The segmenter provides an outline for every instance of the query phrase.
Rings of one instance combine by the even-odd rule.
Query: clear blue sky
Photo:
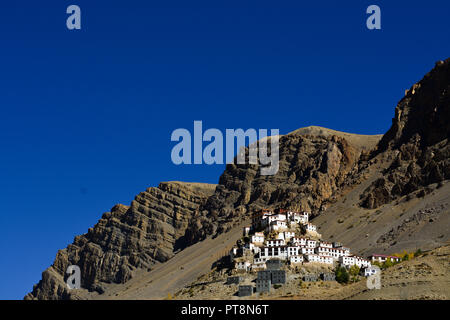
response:
[[[314,4],[298,1],[217,1],[160,1],[142,0],[112,1],[88,0],[54,1],[39,0],[35,1],[2,1],[0,5],[0,253],[0,299],[21,299],[41,277],[41,272],[53,262],[57,250],[66,247],[76,234],[82,234],[116,203],[128,204],[138,192],[168,179],[217,183],[224,166],[174,166],[170,158],[171,147],[170,134],[176,128],[192,129],[194,120],[202,120],[205,128],[278,128],[285,133],[304,126],[317,125],[355,133],[382,134],[389,128],[396,103],[408,88],[434,66],[435,61],[449,57],[450,1],[318,1]],[[365,25],[366,9],[371,4],[380,5],[382,12],[382,31],[368,31]],[[80,5],[82,12],[82,31],[66,30],[66,7],[71,4]]]

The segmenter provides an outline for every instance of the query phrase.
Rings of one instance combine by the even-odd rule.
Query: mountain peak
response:
[[[349,133],[335,130],[319,126],[310,126],[306,127],[300,128],[289,133],[286,135],[306,135],[327,137],[336,136],[346,139],[349,143],[358,149],[363,150],[370,150],[374,148],[382,137],[382,134],[372,135],[368,135]]]
[[[390,148],[396,148],[412,139],[416,135],[420,137],[422,147],[430,146],[438,142],[450,137],[450,94],[450,58],[437,62],[432,70],[424,76],[422,80],[412,86],[398,104],[395,110],[395,116],[392,120],[392,126],[380,141],[378,148],[378,152],[382,152]]]

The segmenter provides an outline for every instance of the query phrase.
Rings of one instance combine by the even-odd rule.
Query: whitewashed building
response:
[[[315,248],[311,248],[306,246],[300,246],[301,252],[301,253],[305,255],[308,254],[314,254],[315,250]]]
[[[300,254],[301,254],[301,248],[298,246],[287,246],[288,256],[288,257],[292,256],[296,256]]]
[[[267,258],[264,258],[260,257],[258,258],[254,258],[254,264],[258,264],[265,263],[267,260]]]
[[[258,263],[254,262],[251,266],[251,270],[253,271],[264,270],[266,269],[266,265],[265,262],[262,262]]]
[[[265,247],[261,248],[261,252],[259,253],[259,257],[267,260],[270,259],[279,259],[283,260],[287,259],[288,254],[287,247],[285,246],[280,246],[276,247]]]
[[[260,252],[260,248],[259,246],[254,244],[255,243],[246,243],[244,247],[246,249],[251,251],[255,254]]]
[[[316,248],[318,243],[318,241],[310,239],[308,239],[306,243],[306,246],[309,248]]]
[[[251,238],[251,242],[255,244],[263,244],[265,239],[264,233],[262,232],[256,232]]]
[[[368,257],[372,262],[376,262],[383,263],[388,259],[389,259],[393,262],[399,262],[400,260],[400,258],[395,256],[385,255],[378,254],[374,254]]]
[[[286,242],[290,241],[294,236],[295,238],[295,232],[287,231],[283,231],[285,232],[279,232],[277,236],[277,239],[282,239]]]
[[[329,248],[333,248],[333,247],[332,243],[323,241],[320,241],[320,242],[319,246],[322,247]]]
[[[350,255],[352,256],[343,256],[339,258],[339,260],[340,264],[346,267],[350,267],[354,265],[356,265],[361,268],[364,268],[372,266],[371,265],[370,261],[361,257],[354,255]]]
[[[306,212],[296,212],[288,211],[287,214],[289,220],[297,224],[304,224],[308,223],[309,219],[309,214]]]
[[[318,263],[329,264],[333,264],[333,258],[330,256],[322,256],[315,254],[308,254],[306,255],[305,256],[306,260],[311,263]]]
[[[329,252],[329,255],[333,257],[336,260],[343,256],[349,255],[349,253],[344,250],[343,250],[339,248],[331,248]]]
[[[242,271],[249,271],[250,269],[251,263],[248,261],[239,261],[241,262],[236,262],[235,267],[237,270]]]
[[[323,262],[321,263],[329,264],[333,264],[334,262],[334,261],[333,257],[329,256],[322,256]]]
[[[291,264],[295,264],[302,263],[304,259],[303,260],[303,255],[294,255],[289,257],[290,261]]]
[[[292,245],[306,246],[307,242],[307,239],[305,238],[292,237],[290,241]]]
[[[332,248],[325,247],[321,246],[317,247],[315,249],[316,254],[321,255],[330,256],[331,254],[331,252]]]
[[[263,228],[267,228],[271,226],[273,223],[278,221],[283,222],[286,224],[286,215],[281,213],[275,214],[271,213],[273,214],[264,215],[260,223]]]
[[[272,221],[266,228],[267,232],[279,231],[283,231],[287,229],[287,226],[286,221],[274,220],[276,221]]]
[[[355,265],[355,257],[353,256],[341,256],[339,259],[339,263],[343,266],[348,267]]]
[[[305,226],[306,231],[311,232],[317,232],[317,228],[316,225],[309,223],[308,222]]]
[[[286,221],[286,215],[282,213],[278,213],[276,214],[275,214],[268,216],[268,219],[269,223],[275,221]]]
[[[266,242],[266,246],[270,247],[274,247],[283,246],[285,245],[285,241],[282,239],[275,239],[271,240],[267,240]]]
[[[355,256],[355,263],[358,267],[362,268],[366,268],[371,266],[371,265],[370,261],[361,257],[357,256]]]
[[[306,254],[305,257],[307,262],[314,262],[318,263],[320,260],[320,256],[315,254]]]

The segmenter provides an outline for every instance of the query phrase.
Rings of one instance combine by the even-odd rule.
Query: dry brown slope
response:
[[[335,282],[325,283],[314,283],[308,288],[302,289],[292,295],[286,296],[268,297],[268,298],[296,300],[418,300],[416,299],[433,300],[437,299],[446,300],[450,300],[450,275],[448,271],[450,267],[450,245],[446,245],[424,253],[420,256],[408,261],[404,261],[381,272],[381,289],[368,289],[366,279],[362,278],[359,282],[347,285],[341,285]]]
[[[395,300],[440,299],[450,300],[450,275],[448,271],[450,268],[450,246],[448,245],[437,248],[409,261],[402,262],[382,272],[381,277],[381,289],[368,290],[365,281],[352,285],[342,291],[342,292],[331,298],[344,299],[373,300],[371,299],[384,300]]]
[[[177,254],[167,262],[158,264],[151,272],[142,272],[125,284],[121,285],[116,284],[109,286],[105,294],[101,295],[94,293],[84,297],[90,299],[164,299],[190,284],[200,276],[210,271],[214,262],[224,255],[228,253],[229,250],[242,235],[242,227],[249,222],[233,227],[232,231],[222,234],[214,239],[210,237],[187,248]]]
[[[324,239],[341,242],[351,248],[353,252],[367,256],[373,253],[397,253],[405,250],[432,249],[442,245],[450,240],[449,228],[450,224],[450,183],[445,183],[438,189],[436,184],[430,186],[434,190],[429,194],[419,197],[417,192],[381,206],[376,209],[366,209],[358,206],[359,196],[362,190],[375,179],[381,175],[380,169],[372,168],[371,176],[365,181],[353,189],[331,206],[319,216],[312,221],[317,224]]]

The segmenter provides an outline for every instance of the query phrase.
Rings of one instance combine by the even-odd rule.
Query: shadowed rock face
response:
[[[65,271],[70,264],[80,266],[82,277],[81,287],[91,290],[101,291],[101,282],[112,283],[124,283],[133,276],[133,271],[137,268],[149,269],[157,262],[165,262],[173,256],[177,241],[182,238],[188,225],[189,221],[199,208],[214,191],[215,185],[172,182],[164,182],[157,188],[150,188],[136,196],[130,206],[118,205],[112,208],[110,212],[106,212],[94,227],[89,229],[87,234],[75,237],[74,242],[65,249],[58,251],[53,265],[43,272],[42,279],[25,298],[30,299],[73,299],[65,283],[66,278]]]
[[[423,194],[427,192],[426,186],[433,183],[439,183],[450,178],[450,147],[449,143],[450,131],[450,59],[438,62],[433,70],[428,73],[424,78],[410,89],[396,107],[395,114],[391,128],[381,139],[374,156],[383,153],[393,159],[391,165],[384,173],[383,177],[374,182],[362,195],[361,206],[371,209],[387,203],[400,196],[406,195],[418,190]]]
[[[419,82],[415,84],[407,91],[405,96],[398,104],[395,110],[395,116],[392,120],[392,126],[379,142],[378,149],[378,153],[391,149],[399,149],[402,145],[410,143],[417,135],[421,137],[419,145],[421,149],[434,145],[450,137],[450,128],[449,124],[450,116],[450,58],[446,60],[437,62],[435,67]]]

